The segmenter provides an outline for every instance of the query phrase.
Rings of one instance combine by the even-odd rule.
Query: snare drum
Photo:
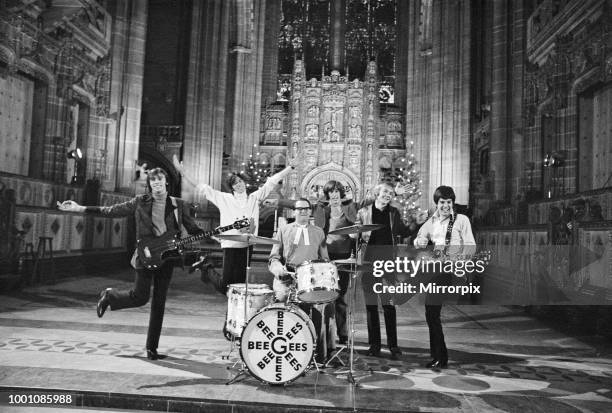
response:
[[[240,337],[244,326],[250,318],[254,315],[262,308],[274,301],[274,292],[269,288],[267,284],[249,284],[247,293],[245,284],[240,283],[238,284],[230,284],[227,291],[228,301],[228,306],[226,324],[226,330],[236,337]],[[246,320],[245,317],[245,297],[246,299]]]
[[[252,375],[264,383],[273,384],[286,384],[296,379],[309,368],[315,352],[316,342],[316,335],[313,323],[305,312],[296,306],[277,303],[263,309],[250,319],[242,334],[240,350],[241,358]]]
[[[296,268],[297,290],[297,296],[300,301],[308,303],[327,303],[336,300],[339,294],[338,277],[337,267],[332,262],[316,261],[310,261],[302,264]]]

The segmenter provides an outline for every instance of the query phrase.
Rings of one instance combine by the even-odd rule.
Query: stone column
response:
[[[408,72],[408,67],[414,64],[409,61],[410,40],[414,39],[415,33],[417,29],[411,20],[411,10],[414,10],[415,2],[399,1],[396,6],[397,20],[397,33],[402,33],[402,35],[398,35],[396,40],[397,44],[397,51],[395,61],[396,70],[395,87],[395,103],[403,109],[406,107],[407,86],[408,78],[414,75]]]
[[[506,199],[513,203],[517,201],[516,195],[524,192],[521,183],[526,165],[528,154],[526,150],[523,120],[523,106],[524,68],[526,60],[526,40],[528,12],[525,8],[523,2],[512,1],[512,18],[512,48],[510,49],[509,88],[511,103],[508,107],[510,112],[508,117],[511,121],[509,134],[511,134],[510,147],[510,163],[509,167],[510,181],[508,185]],[[514,197],[510,199],[512,193]]]
[[[133,192],[132,182],[134,178],[135,164],[138,158],[142,92],[143,86],[144,58],[148,4],[147,0],[116,1],[114,7],[108,7],[113,11],[112,56],[111,89],[110,100],[110,117],[116,121],[110,124],[108,137],[107,158],[107,170],[102,184],[103,189],[119,191],[129,193]]]
[[[278,39],[280,27],[281,0],[266,0],[265,5],[265,25],[264,54],[262,74],[262,105],[264,108],[268,105],[275,102],[277,97],[278,61]]]
[[[509,142],[511,138],[508,121],[511,117],[511,104],[508,93],[509,70],[510,64],[508,53],[508,12],[509,8],[507,0],[500,0],[493,3],[493,25],[492,29],[493,47],[493,58],[491,117],[490,158],[491,170],[493,174],[493,195],[495,201],[509,201],[509,186],[506,181],[510,177],[508,169],[512,165],[508,162]]]
[[[469,71],[470,45],[470,1],[449,2],[440,0],[434,0],[430,3],[432,9],[422,14],[421,4],[411,4],[408,11],[400,14],[400,18],[409,20],[414,28],[409,31],[409,39],[405,44],[409,51],[408,69],[403,72],[407,79],[406,122],[407,140],[414,140],[415,155],[423,182],[421,186],[423,194],[419,205],[424,208],[431,206],[433,192],[438,185],[449,185],[455,189],[458,203],[468,203],[470,149],[469,144]],[[431,37],[423,38],[417,28],[430,25],[441,30],[433,30]],[[431,16],[431,22],[420,22],[421,16]]]
[[[330,11],[330,44],[329,59],[330,71],[336,70],[345,75],[345,39],[346,17],[346,0],[331,0]]]
[[[217,189],[221,189],[222,169],[223,141],[225,130],[224,124],[226,103],[228,60],[228,47],[230,24],[230,2],[215,0],[193,2],[193,6],[187,89],[186,113],[183,158],[188,174],[193,177],[200,183],[206,183]],[[182,196],[187,199],[203,201],[194,195],[193,188],[183,184]]]
[[[232,37],[235,41],[230,44],[230,61],[229,70],[226,127],[226,133],[231,142],[230,167],[237,170],[241,162],[245,161],[253,151],[254,145],[259,143],[264,52],[266,13],[266,0],[236,0],[235,31]]]

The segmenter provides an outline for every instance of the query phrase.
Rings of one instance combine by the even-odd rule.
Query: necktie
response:
[[[304,239],[304,245],[310,245],[309,241],[308,230],[307,226],[302,226],[298,225],[297,228],[296,235],[294,239],[294,244],[299,246],[299,242],[302,235],[303,233]]]

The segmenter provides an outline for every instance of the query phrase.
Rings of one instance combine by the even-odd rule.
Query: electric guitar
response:
[[[228,230],[246,228],[250,226],[250,219],[244,218],[230,225],[222,227],[196,235],[184,238],[180,238],[180,232],[167,232],[163,235],[159,237],[149,237],[138,240],[136,248],[137,254],[141,262],[146,268],[151,269],[157,268],[163,264],[166,260],[173,258],[178,258],[183,247],[188,244],[217,235]]]
[[[430,246],[426,249],[417,251],[417,255],[411,258],[414,260],[433,261],[458,260],[470,261],[474,263],[479,262],[480,267],[485,268],[490,264],[492,252],[489,250],[482,250],[475,253],[468,257],[455,256],[455,257],[446,255],[444,250],[433,250]],[[383,279],[383,284],[389,285],[398,286],[405,282],[413,284],[415,279],[410,274],[400,273],[394,273],[393,276],[387,279]],[[395,294],[393,301],[394,305],[400,305],[408,301],[415,294],[402,293],[400,294]],[[468,280],[471,274],[466,273],[463,277],[458,278],[462,280]],[[421,273],[416,275],[416,277],[422,276],[427,274]]]

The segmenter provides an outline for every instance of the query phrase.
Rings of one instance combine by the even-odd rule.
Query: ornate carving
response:
[[[315,105],[313,105],[308,108],[307,114],[309,118],[318,118],[319,116],[319,106]]]
[[[362,129],[360,125],[351,125],[353,126],[349,126],[349,139],[352,141],[360,141],[361,139],[361,135]]]
[[[318,140],[319,130],[319,126],[315,124],[310,124],[306,125],[306,138],[309,140]]]

